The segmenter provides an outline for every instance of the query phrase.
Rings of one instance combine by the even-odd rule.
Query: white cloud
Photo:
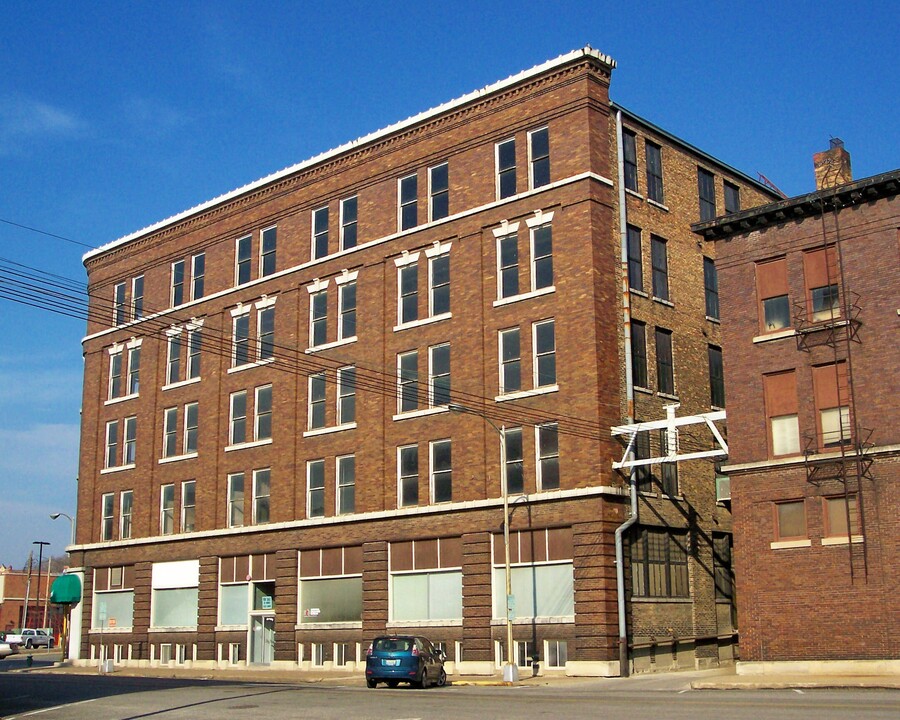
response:
[[[73,114],[52,105],[26,97],[14,95],[0,97],[0,155],[11,153],[21,148],[24,144],[46,139],[71,137],[80,134],[86,127],[85,123]]]

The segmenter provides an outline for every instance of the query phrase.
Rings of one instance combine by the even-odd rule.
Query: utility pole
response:
[[[27,572],[26,586],[20,627],[23,628],[27,627],[27,611],[30,598],[31,577],[32,573],[33,551],[29,551],[29,555],[27,567],[28,573]]]
[[[41,587],[42,557],[43,547],[50,544],[48,541],[33,541],[33,545],[35,544],[39,546],[38,576],[38,589],[36,602],[37,618],[40,618]]]

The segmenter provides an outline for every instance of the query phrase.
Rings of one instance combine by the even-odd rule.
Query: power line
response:
[[[29,226],[2,218],[0,218],[0,222],[12,226],[57,239],[76,245],[90,249],[96,249],[94,246],[53,233]]]

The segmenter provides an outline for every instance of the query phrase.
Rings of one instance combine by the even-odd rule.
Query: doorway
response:
[[[251,619],[250,642],[250,654],[249,661],[253,664],[270,665],[274,658],[275,636],[275,615],[252,615]]]

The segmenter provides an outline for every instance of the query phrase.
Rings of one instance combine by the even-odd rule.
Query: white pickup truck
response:
[[[7,632],[5,642],[11,644],[17,644],[21,647],[28,649],[35,647],[41,647],[54,648],[54,638],[44,630],[40,629],[25,628],[23,629],[14,629]]]
[[[6,640],[4,632],[0,632],[0,659],[19,653],[19,646],[15,643],[10,644]]]

